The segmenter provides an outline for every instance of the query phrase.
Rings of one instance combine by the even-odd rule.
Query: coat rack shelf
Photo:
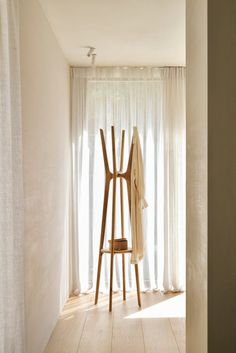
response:
[[[125,238],[124,229],[124,208],[123,185],[124,179],[127,184],[129,211],[129,217],[131,214],[131,178],[132,158],[133,142],[131,145],[127,169],[124,173],[123,171],[124,151],[125,130],[122,130],[121,147],[119,171],[117,170],[115,136],[115,131],[114,126],[111,127],[112,149],[112,156],[113,172],[110,171],[103,129],[100,129],[100,133],[103,155],[105,171],[105,182],[103,206],[100,240],[97,275],[95,299],[95,305],[98,301],[100,280],[103,254],[110,254],[110,275],[109,298],[109,311],[112,311],[113,276],[114,259],[114,255],[118,255],[121,254],[122,258],[123,295],[123,300],[126,300],[126,289],[125,266],[125,255],[133,253],[132,247],[125,250],[115,250],[114,248],[116,213],[116,189],[117,181],[120,181],[120,198],[121,230],[121,237]],[[104,243],[109,194],[111,180],[113,181],[112,190],[112,213],[111,236],[111,248],[108,249],[104,248]],[[139,273],[138,264],[134,264],[137,290],[137,299],[139,307],[141,307],[141,302],[139,278]]]

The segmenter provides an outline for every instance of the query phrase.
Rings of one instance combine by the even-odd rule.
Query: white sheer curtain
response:
[[[23,205],[22,172],[21,111],[20,100],[19,53],[19,37],[18,20],[17,1],[11,0],[0,0],[0,353],[24,353],[24,288],[23,265]]]
[[[81,292],[93,290],[95,286],[102,211],[104,178],[102,153],[100,141],[99,128],[104,128],[107,141],[109,154],[111,158],[111,147],[110,126],[115,125],[117,144],[117,156],[119,160],[121,130],[126,129],[125,164],[126,166],[132,134],[132,126],[138,126],[143,154],[145,175],[146,197],[149,206],[144,212],[145,256],[140,265],[141,289],[148,290],[181,291],[185,285],[185,68],[109,68],[72,68],[72,132],[73,154],[73,245],[72,250],[73,288]],[[109,279],[109,255],[104,256],[100,290],[107,290]],[[114,288],[119,289],[122,284],[120,256],[116,256],[115,265]],[[130,290],[135,284],[133,277],[133,268],[128,259],[126,268],[127,272],[127,286]],[[125,208],[125,222],[126,235],[130,241],[130,231],[127,202]],[[106,230],[106,243],[110,236],[110,216],[108,212],[108,222]],[[119,215],[117,215],[116,236],[120,235]]]

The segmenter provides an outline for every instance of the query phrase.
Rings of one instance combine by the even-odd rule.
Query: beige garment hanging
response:
[[[144,250],[143,222],[142,221],[142,210],[148,206],[144,194],[145,194],[144,181],[143,163],[142,154],[138,131],[137,127],[133,127],[133,137],[132,141],[133,145],[132,154],[131,179],[131,221],[132,243],[132,248],[131,263],[136,264],[143,258]]]

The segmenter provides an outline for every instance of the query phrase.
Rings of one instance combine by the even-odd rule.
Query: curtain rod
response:
[[[106,83],[110,81],[114,83],[130,82],[135,83],[139,82],[144,83],[150,82],[152,83],[161,82],[161,79],[146,79],[146,78],[142,80],[136,79],[129,79],[131,78],[123,79],[118,79],[114,78],[108,79],[101,79],[91,78],[93,79],[88,79],[89,82],[93,82]]]
[[[171,68],[186,68],[186,65],[180,66],[179,65],[175,66],[145,66],[139,65],[141,66],[127,66],[123,65],[119,66],[97,66],[93,67],[89,66],[75,66],[71,65],[70,67],[71,69],[78,68],[89,68],[93,69],[100,68],[125,68],[135,68],[139,69],[142,68],[144,69],[149,68],[154,69]]]

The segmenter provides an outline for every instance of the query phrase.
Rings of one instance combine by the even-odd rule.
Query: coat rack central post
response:
[[[125,237],[124,232],[124,209],[123,190],[123,179],[124,178],[120,177],[120,203],[121,223],[121,237],[123,238]],[[122,268],[123,288],[123,300],[126,300],[126,288],[125,269],[125,254],[122,254]],[[124,150],[124,144],[125,132],[123,129],[122,131],[121,145],[120,160],[120,172],[121,174],[123,170]]]
[[[112,140],[112,147],[113,167],[113,183],[112,212],[112,220],[111,241],[111,250],[110,271],[110,279],[109,300],[109,311],[113,310],[112,309],[112,300],[113,280],[113,274],[114,254],[114,235],[115,231],[116,211],[116,182],[117,178],[116,161],[115,137],[114,127],[111,128]]]

